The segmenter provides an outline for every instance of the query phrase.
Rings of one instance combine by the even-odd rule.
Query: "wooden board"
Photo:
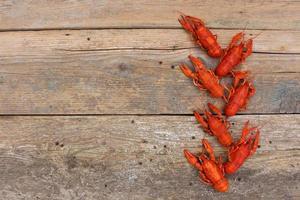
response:
[[[196,46],[189,33],[181,29],[107,29],[103,30],[64,30],[42,31],[18,31],[0,32],[0,40],[1,42],[0,53],[4,56],[26,55],[27,56],[33,55],[38,56],[47,53],[52,55],[74,53],[80,51],[102,51],[133,50],[173,50],[190,49]],[[300,53],[300,31],[258,30],[247,30],[245,39],[254,37],[254,52],[263,53],[288,53],[293,54]],[[218,40],[225,49],[234,35],[244,30],[239,30],[211,29],[218,36]]]
[[[209,59],[199,48],[195,48],[188,35],[183,31],[171,30],[167,33],[161,30],[140,30],[64,31],[5,32],[0,34],[1,45],[0,50],[1,79],[0,114],[189,114],[195,109],[202,109],[210,98],[206,92],[199,92],[188,78],[184,77],[178,68],[179,63],[188,62],[186,57],[190,53],[201,57],[209,67],[217,65],[216,60]],[[254,53],[240,69],[251,70],[257,89],[257,95],[252,99],[248,110],[243,113],[299,113],[300,85],[299,65],[300,59],[299,55],[294,53],[300,52],[298,43],[300,35],[297,31],[287,31],[292,45],[281,48],[282,44],[278,41],[284,40],[280,31],[265,31],[257,40],[254,50],[259,53]],[[229,40],[234,31],[225,31],[225,36],[220,38],[223,44]],[[269,54],[264,52],[281,53],[279,54]],[[256,34],[259,32],[255,31],[250,34]],[[220,105],[221,101],[215,101]],[[268,37],[273,37],[272,41]],[[175,50],[170,50],[175,46]]]
[[[108,116],[40,117],[0,117],[1,154],[0,158],[1,186],[1,197],[5,199],[130,199],[219,199],[223,198],[238,199],[268,199],[272,197],[276,199],[297,199],[299,195],[299,167],[300,157],[299,153],[300,129],[299,123],[300,115],[283,115],[277,116],[259,115],[241,116],[232,118],[232,128],[233,136],[237,139],[240,135],[240,131],[244,122],[249,119],[252,125],[261,126],[261,142],[257,153],[246,162],[239,172],[229,177],[231,191],[227,194],[218,193],[198,180],[197,173],[185,160],[182,154],[183,149],[187,148],[196,153],[201,150],[199,142],[200,138],[207,138],[215,148],[217,154],[225,155],[225,150],[218,145],[214,138],[203,133],[193,117],[189,116]]]
[[[265,1],[255,0],[247,1],[203,0],[105,1],[101,0],[25,1],[0,0],[0,180],[0,199],[86,200],[165,199],[256,199],[299,199],[300,175],[300,41],[300,2],[296,0]],[[195,45],[190,36],[180,26],[177,19],[181,12],[201,17],[216,35],[221,45],[225,48],[233,35],[246,29],[246,38],[254,37],[254,53],[239,69],[251,71],[251,75],[258,92],[250,101],[247,110],[230,119],[232,133],[235,139],[239,138],[243,123],[247,120],[261,129],[260,147],[255,155],[248,160],[236,174],[229,176],[230,192],[222,195],[200,182],[197,173],[185,160],[181,151],[186,148],[196,153],[201,151],[200,140],[205,137],[212,143],[217,155],[222,155],[226,160],[226,150],[218,145],[214,138],[202,132],[191,113],[195,109],[202,111],[208,101],[223,107],[221,100],[213,100],[204,92],[199,92],[179,70],[178,65],[183,62],[188,64],[187,55],[192,54],[200,57],[210,69],[217,64],[217,60],[211,59]]]
[[[300,6],[299,1],[289,0],[274,1],[270,0],[263,1],[259,0],[244,1],[244,0],[231,1],[221,0],[212,1],[206,0],[190,0],[186,1],[178,0],[169,0],[165,1],[157,0],[150,1],[145,0],[139,1],[125,0],[110,1],[96,0],[77,1],[79,0],[53,1],[42,0],[37,2],[29,0],[19,1],[5,0],[0,7],[0,29],[4,30],[11,29],[21,30],[28,29],[46,29],[69,28],[113,28],[162,27],[179,27],[177,19],[181,12],[200,17],[205,20],[210,27],[223,28],[242,28],[246,27],[249,29],[289,29],[300,30],[300,16],[299,12]]]

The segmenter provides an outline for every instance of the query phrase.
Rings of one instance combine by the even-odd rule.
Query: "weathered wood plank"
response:
[[[130,49],[149,49],[154,50],[158,49],[163,50],[170,49],[172,50],[196,47],[190,35],[182,29],[118,29],[116,30],[71,30],[49,31],[36,31],[0,32],[0,39],[1,45],[0,50],[1,56],[26,55],[39,55],[46,52],[53,54],[54,52],[67,53],[64,51],[92,51]],[[247,30],[246,39],[260,34],[254,41],[254,51],[264,53],[300,53],[300,31],[286,31],[266,30],[262,31],[256,30]],[[218,36],[218,40],[223,47],[226,48],[233,35],[243,30],[217,30],[213,30]]]
[[[0,114],[159,114],[163,113],[176,114],[189,114],[195,109],[203,109],[208,100],[220,104],[222,102],[210,98],[205,91],[200,92],[193,86],[191,81],[183,75],[177,66],[172,70],[171,66],[186,60],[187,50],[179,51],[144,51],[74,52],[58,55],[51,55],[44,57],[24,56],[20,59],[11,59],[4,61],[8,64],[1,64],[0,76],[1,80],[0,109]],[[254,55],[249,62],[243,68],[252,70],[258,93],[252,98],[248,108],[244,113],[299,113],[300,85],[299,56],[269,55]],[[160,65],[158,61],[164,61]]]
[[[146,0],[138,1],[127,0],[117,1],[96,1],[92,0],[80,1],[76,0],[58,1],[51,1],[45,0],[36,2],[30,0],[18,1],[6,0],[1,2],[0,7],[0,29],[31,29],[74,28],[99,28],[108,27],[112,28],[129,27],[179,27],[177,19],[181,12],[200,17],[206,21],[209,26],[219,28],[244,28],[247,24],[247,28],[264,29],[300,29],[300,16],[299,12],[300,6],[299,1],[289,0],[274,1],[270,0],[263,1],[257,0],[243,0],[233,1],[219,0],[215,1],[203,0],[193,0],[185,1],[179,0],[165,1],[155,0],[150,3]]]
[[[12,32],[0,33],[0,58],[1,90],[0,113],[5,114],[130,114],[189,113],[196,108],[203,108],[204,104],[210,99],[206,93],[200,93],[192,85],[190,80],[183,76],[177,67],[173,70],[171,66],[175,66],[184,61],[189,53],[202,57],[209,66],[215,65],[217,61],[210,59],[198,49],[164,50],[157,49],[172,49],[174,45],[178,48],[189,48],[194,47],[188,35],[181,30],[171,30],[166,35],[165,30],[113,30],[97,31],[49,31],[27,32]],[[246,113],[296,113],[300,111],[299,102],[299,76],[299,55],[279,54],[254,54],[242,68],[252,71],[258,91],[257,95],[252,100]],[[261,37],[255,51],[286,52],[298,52],[299,45],[284,48],[280,50],[279,43],[275,45],[266,37]],[[279,40],[283,36],[273,31],[268,31],[267,36],[273,36]],[[293,36],[291,41],[295,41],[299,36],[299,32],[289,32]],[[182,34],[182,40],[175,40]],[[230,31],[226,32],[231,35]]]
[[[238,173],[229,177],[231,186],[228,194],[221,194],[214,191],[209,187],[199,182],[196,171],[187,164],[182,154],[182,149],[187,148],[194,152],[201,151],[199,141],[203,136],[211,141],[216,150],[217,154],[224,154],[225,150],[217,145],[215,139],[202,132],[192,116],[133,116],[47,117],[0,117],[0,169],[1,175],[0,188],[0,194],[3,199],[87,199],[222,199],[226,198],[235,199],[283,199],[295,199],[299,197],[300,131],[300,115],[282,115],[278,116],[258,115],[240,116],[232,118],[232,131],[235,138],[239,137],[243,121],[250,120],[251,124],[262,126],[260,147],[255,155],[248,160]]]

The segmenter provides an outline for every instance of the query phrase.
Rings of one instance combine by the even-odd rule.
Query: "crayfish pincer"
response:
[[[227,179],[226,179],[221,157],[220,156],[218,161],[216,161],[213,149],[206,139],[202,139],[202,144],[204,148],[204,150],[198,157],[193,154],[187,150],[184,150],[184,154],[188,162],[197,169],[199,170],[199,176],[202,181],[207,184],[212,186],[212,187],[218,191],[223,192],[227,192],[229,187],[229,184]],[[204,154],[207,153],[208,155]]]

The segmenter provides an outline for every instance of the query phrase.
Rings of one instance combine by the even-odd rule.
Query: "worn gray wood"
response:
[[[247,161],[240,171],[233,175],[228,177],[230,182],[230,191],[226,194],[218,193],[198,180],[197,173],[185,160],[182,154],[183,149],[187,148],[196,153],[201,150],[199,140],[204,137],[210,141],[218,154],[225,155],[225,150],[219,146],[214,138],[203,133],[192,116],[114,116],[34,117],[30,116],[16,117],[0,117],[0,136],[1,140],[0,153],[0,195],[2,199],[52,199],[187,199],[222,199],[226,198],[235,199],[297,199],[299,195],[299,186],[300,173],[299,169],[300,155],[299,147],[300,143],[300,115],[283,115],[277,116],[259,115],[232,117],[232,130],[234,138],[238,139],[243,123],[248,119],[253,126],[261,126],[261,146],[256,154]]]
[[[116,28],[124,27],[128,28],[141,27],[179,27],[177,19],[181,12],[200,17],[205,20],[210,27],[225,28],[241,28],[270,29],[300,29],[300,16],[299,12],[300,6],[299,1],[289,0],[274,1],[270,0],[263,1],[259,0],[240,0],[234,1],[218,0],[214,1],[204,0],[191,0],[187,1],[177,0],[154,0],[150,2],[146,0],[133,1],[131,0],[120,1],[92,0],[81,1],[77,0],[53,1],[46,0],[38,1],[25,0],[21,1],[3,0],[0,6],[0,29],[31,29],[74,28]]]
[[[33,55],[37,56],[45,53],[54,54],[67,54],[71,52],[83,51],[126,50],[136,49],[147,50],[173,50],[196,47],[189,33],[181,29],[106,29],[104,30],[65,30],[43,31],[30,31],[0,32],[0,43],[1,41],[0,53],[4,56],[24,55],[28,56]],[[251,38],[257,36],[254,40],[254,51],[262,53],[300,53],[300,31],[264,30],[247,30],[245,39]],[[232,37],[237,33],[244,30],[240,30],[212,29],[213,32],[218,35],[218,40],[223,47],[227,47]]]
[[[103,31],[49,31],[27,32],[6,32],[0,33],[0,63],[1,67],[0,72],[0,113],[5,114],[159,114],[163,113],[176,114],[188,114],[195,109],[203,109],[207,101],[211,100],[207,93],[198,91],[189,79],[184,76],[177,67],[179,63],[187,62],[187,54],[199,55],[209,67],[216,65],[217,61],[209,59],[204,52],[196,48],[188,49],[194,46],[189,37],[184,31],[172,30],[168,32],[161,30],[105,30]],[[300,109],[299,104],[300,95],[299,54],[273,54],[257,53],[250,57],[241,69],[251,70],[257,89],[257,95],[251,100],[248,110],[244,113],[299,113]],[[273,36],[274,42],[283,40],[282,35],[275,31],[265,31],[257,40],[255,51],[260,52],[270,51],[268,52],[292,53],[299,52],[297,41],[300,32],[287,32],[293,37],[288,41],[296,43],[294,47],[287,46],[280,51],[281,41],[274,45],[268,38]],[[221,41],[230,40],[232,32],[228,31]],[[177,50],[167,50],[175,46]],[[176,40],[180,35],[183,40]],[[220,101],[216,101],[220,106]]]
[[[189,79],[184,76],[178,68],[172,69],[170,61],[182,62],[176,56],[185,56],[187,51],[175,52],[161,51],[161,54],[149,52],[145,56],[144,52],[137,51],[133,53],[110,53],[106,55],[102,53],[84,53],[83,57],[77,55],[67,60],[75,60],[71,63],[63,63],[60,59],[51,63],[38,62],[25,64],[24,62],[11,65],[3,65],[0,73],[2,82],[0,86],[1,92],[0,110],[2,114],[98,114],[158,114],[162,113],[183,114],[189,114],[195,109],[202,109],[208,100],[220,104],[222,100],[212,100],[206,92],[197,90]],[[257,93],[251,100],[246,113],[299,113],[300,73],[253,73]],[[262,66],[260,62],[256,61],[263,71],[271,68],[266,65]],[[157,63],[158,58],[165,61],[163,65]],[[284,58],[278,62],[285,63],[285,57],[281,56],[276,59]]]

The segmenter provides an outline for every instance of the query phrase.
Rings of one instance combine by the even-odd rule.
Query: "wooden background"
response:
[[[175,1],[89,0],[24,1],[0,0],[0,7],[0,199],[73,199],[77,200],[86,199],[147,199],[300,199],[300,174],[300,25],[300,0],[265,1],[257,0],[216,1],[200,0]],[[196,171],[187,164],[182,154],[184,147],[196,152],[201,150],[200,139],[204,137],[211,141],[217,154],[225,155],[225,150],[216,143],[215,139],[203,133],[191,114],[194,109],[202,110],[209,100],[221,106],[221,101],[212,99],[204,92],[200,93],[180,71],[177,64],[187,61],[187,55],[191,53],[204,59],[207,65],[212,67],[218,62],[209,58],[195,46],[190,37],[176,22],[180,12],[200,17],[205,20],[225,48],[234,33],[247,28],[247,38],[261,33],[255,40],[253,55],[239,68],[251,70],[258,93],[250,101],[248,110],[231,119],[233,136],[238,139],[243,123],[249,119],[253,125],[261,126],[261,144],[257,152],[236,174],[229,176],[231,190],[226,194],[218,193],[200,182]]]

